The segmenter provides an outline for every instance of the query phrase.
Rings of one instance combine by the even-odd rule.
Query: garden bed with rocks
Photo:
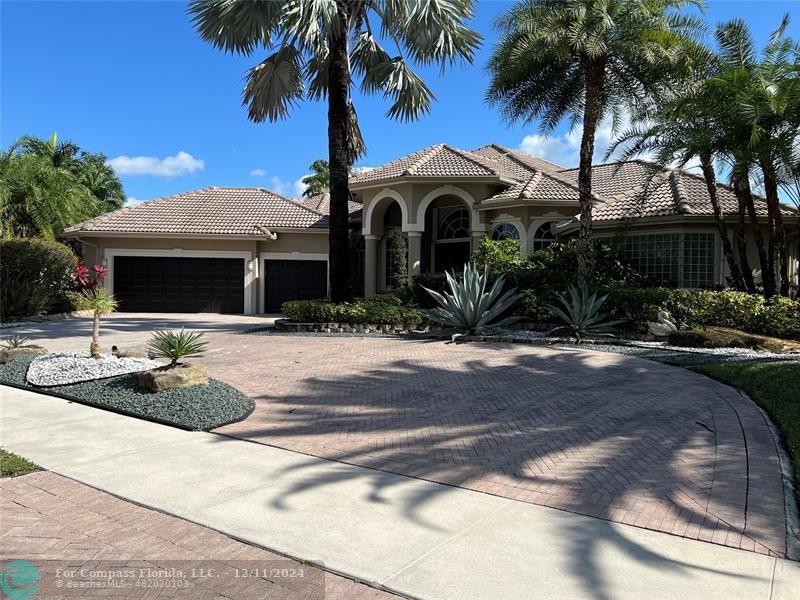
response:
[[[0,383],[60,397],[80,403],[147,420],[195,431],[206,431],[243,419],[251,413],[254,407],[254,402],[232,386],[215,379],[210,379],[208,385],[197,385],[155,393],[144,390],[139,385],[137,372],[69,384],[41,387],[28,382],[27,373],[35,357],[24,357],[0,366]]]
[[[53,353],[34,358],[30,363],[26,377],[29,384],[40,387],[50,387],[101,379],[158,368],[162,366],[160,362],[145,358],[124,357],[120,358],[110,355],[102,355],[98,358],[92,358],[89,353]]]

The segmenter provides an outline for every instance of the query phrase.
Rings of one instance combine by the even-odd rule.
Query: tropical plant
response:
[[[73,273],[77,260],[70,248],[57,242],[39,239],[14,239],[0,241],[0,322],[43,314],[52,311],[68,310],[70,306],[67,297],[67,291],[73,286]]]
[[[316,159],[309,167],[311,173],[303,178],[302,183],[307,186],[303,193],[303,197],[312,197],[321,194],[330,192],[330,171],[328,161],[321,159]]]
[[[13,349],[30,348],[36,345],[28,343],[29,338],[17,335],[13,336],[7,337],[0,341],[0,347],[7,349]]]
[[[590,246],[592,227],[592,165],[597,127],[608,116],[616,130],[628,112],[633,112],[650,93],[677,75],[701,27],[700,21],[675,10],[690,5],[700,5],[700,0],[661,0],[657,2],[642,2],[631,0],[522,0],[501,16],[496,25],[502,36],[494,50],[489,66],[492,79],[487,94],[487,101],[501,105],[502,115],[511,122],[541,119],[541,130],[547,134],[566,118],[572,127],[581,126],[580,154],[578,180],[580,204],[580,239],[582,251],[579,256],[578,269],[579,281],[587,285],[592,273]]]
[[[75,286],[79,292],[85,289],[91,289],[96,287],[103,282],[108,273],[108,268],[100,264],[93,265],[91,270],[86,267],[82,259],[79,259],[74,271]]]
[[[389,281],[392,289],[398,289],[407,285],[408,273],[408,241],[405,233],[398,228],[394,228],[389,231],[387,242]]]
[[[92,341],[90,347],[90,353],[93,358],[100,358],[100,345],[99,341],[100,331],[100,321],[102,316],[112,313],[118,308],[118,301],[108,292],[106,288],[101,286],[91,289],[87,289],[82,292],[80,300],[79,307],[84,310],[91,310],[93,314]]]
[[[203,333],[187,331],[183,327],[180,331],[158,330],[153,332],[152,336],[147,345],[151,350],[151,354],[155,357],[167,358],[171,361],[169,367],[175,369],[180,359],[199,356],[206,348],[208,343],[201,340]]]
[[[470,335],[479,334],[488,329],[502,328],[520,319],[517,315],[496,320],[509,310],[521,297],[515,288],[502,292],[506,281],[500,276],[487,292],[488,273],[485,269],[482,273],[470,262],[464,265],[463,277],[459,281],[452,273],[446,273],[447,282],[450,291],[439,292],[423,287],[437,303],[438,307],[422,311],[429,319],[446,327],[458,330],[460,334]]]
[[[285,118],[295,104],[304,98],[315,100],[328,99],[328,138],[331,204],[329,237],[331,296],[336,303],[350,297],[348,206],[349,193],[348,178],[350,168],[365,149],[351,95],[355,76],[361,77],[361,92],[368,94],[381,94],[393,100],[387,116],[405,121],[413,120],[428,112],[434,99],[433,93],[413,70],[403,53],[414,62],[424,66],[434,64],[443,68],[457,59],[471,61],[481,37],[466,26],[473,13],[473,0],[438,0],[434,2],[381,0],[273,0],[266,2],[247,0],[190,0],[189,11],[201,38],[222,50],[250,56],[265,46],[274,52],[248,72],[243,97],[250,119],[255,122],[274,121]],[[377,31],[397,49],[394,57],[382,47]]]
[[[565,325],[555,328],[550,332],[566,331],[580,343],[587,335],[609,336],[616,326],[623,322],[619,320],[608,320],[608,314],[601,311],[608,295],[598,296],[597,291],[590,291],[587,286],[570,286],[568,290],[568,297],[560,293],[556,293],[555,295],[561,306],[548,305],[547,309],[553,315],[564,321]]]

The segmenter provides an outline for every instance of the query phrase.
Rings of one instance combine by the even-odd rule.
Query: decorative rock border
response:
[[[277,319],[275,322],[276,329],[290,332],[313,333],[380,333],[401,335],[417,329],[418,324],[412,323],[404,325],[377,324],[359,323],[306,323],[294,322],[287,319]]]

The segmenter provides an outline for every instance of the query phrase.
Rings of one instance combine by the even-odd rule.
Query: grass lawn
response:
[[[800,363],[793,362],[747,363],[746,362],[709,364],[692,367],[697,371],[746,392],[760,406],[767,412],[773,422],[783,433],[788,450],[794,464],[795,494],[800,500],[800,392]]]
[[[38,466],[27,460],[0,448],[0,477],[10,477],[17,476],[40,470]]]

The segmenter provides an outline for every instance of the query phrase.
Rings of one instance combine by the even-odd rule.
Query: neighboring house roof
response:
[[[328,217],[320,212],[262,188],[209,187],[128,206],[65,229],[66,234],[76,234],[97,232],[122,233],[227,235],[260,236],[265,234],[264,229],[315,229],[328,227]]]
[[[308,208],[329,216],[330,212],[330,193],[324,193],[313,196],[297,200],[298,203]],[[348,200],[349,217],[351,221],[357,221],[361,219],[362,204],[352,200]]]

